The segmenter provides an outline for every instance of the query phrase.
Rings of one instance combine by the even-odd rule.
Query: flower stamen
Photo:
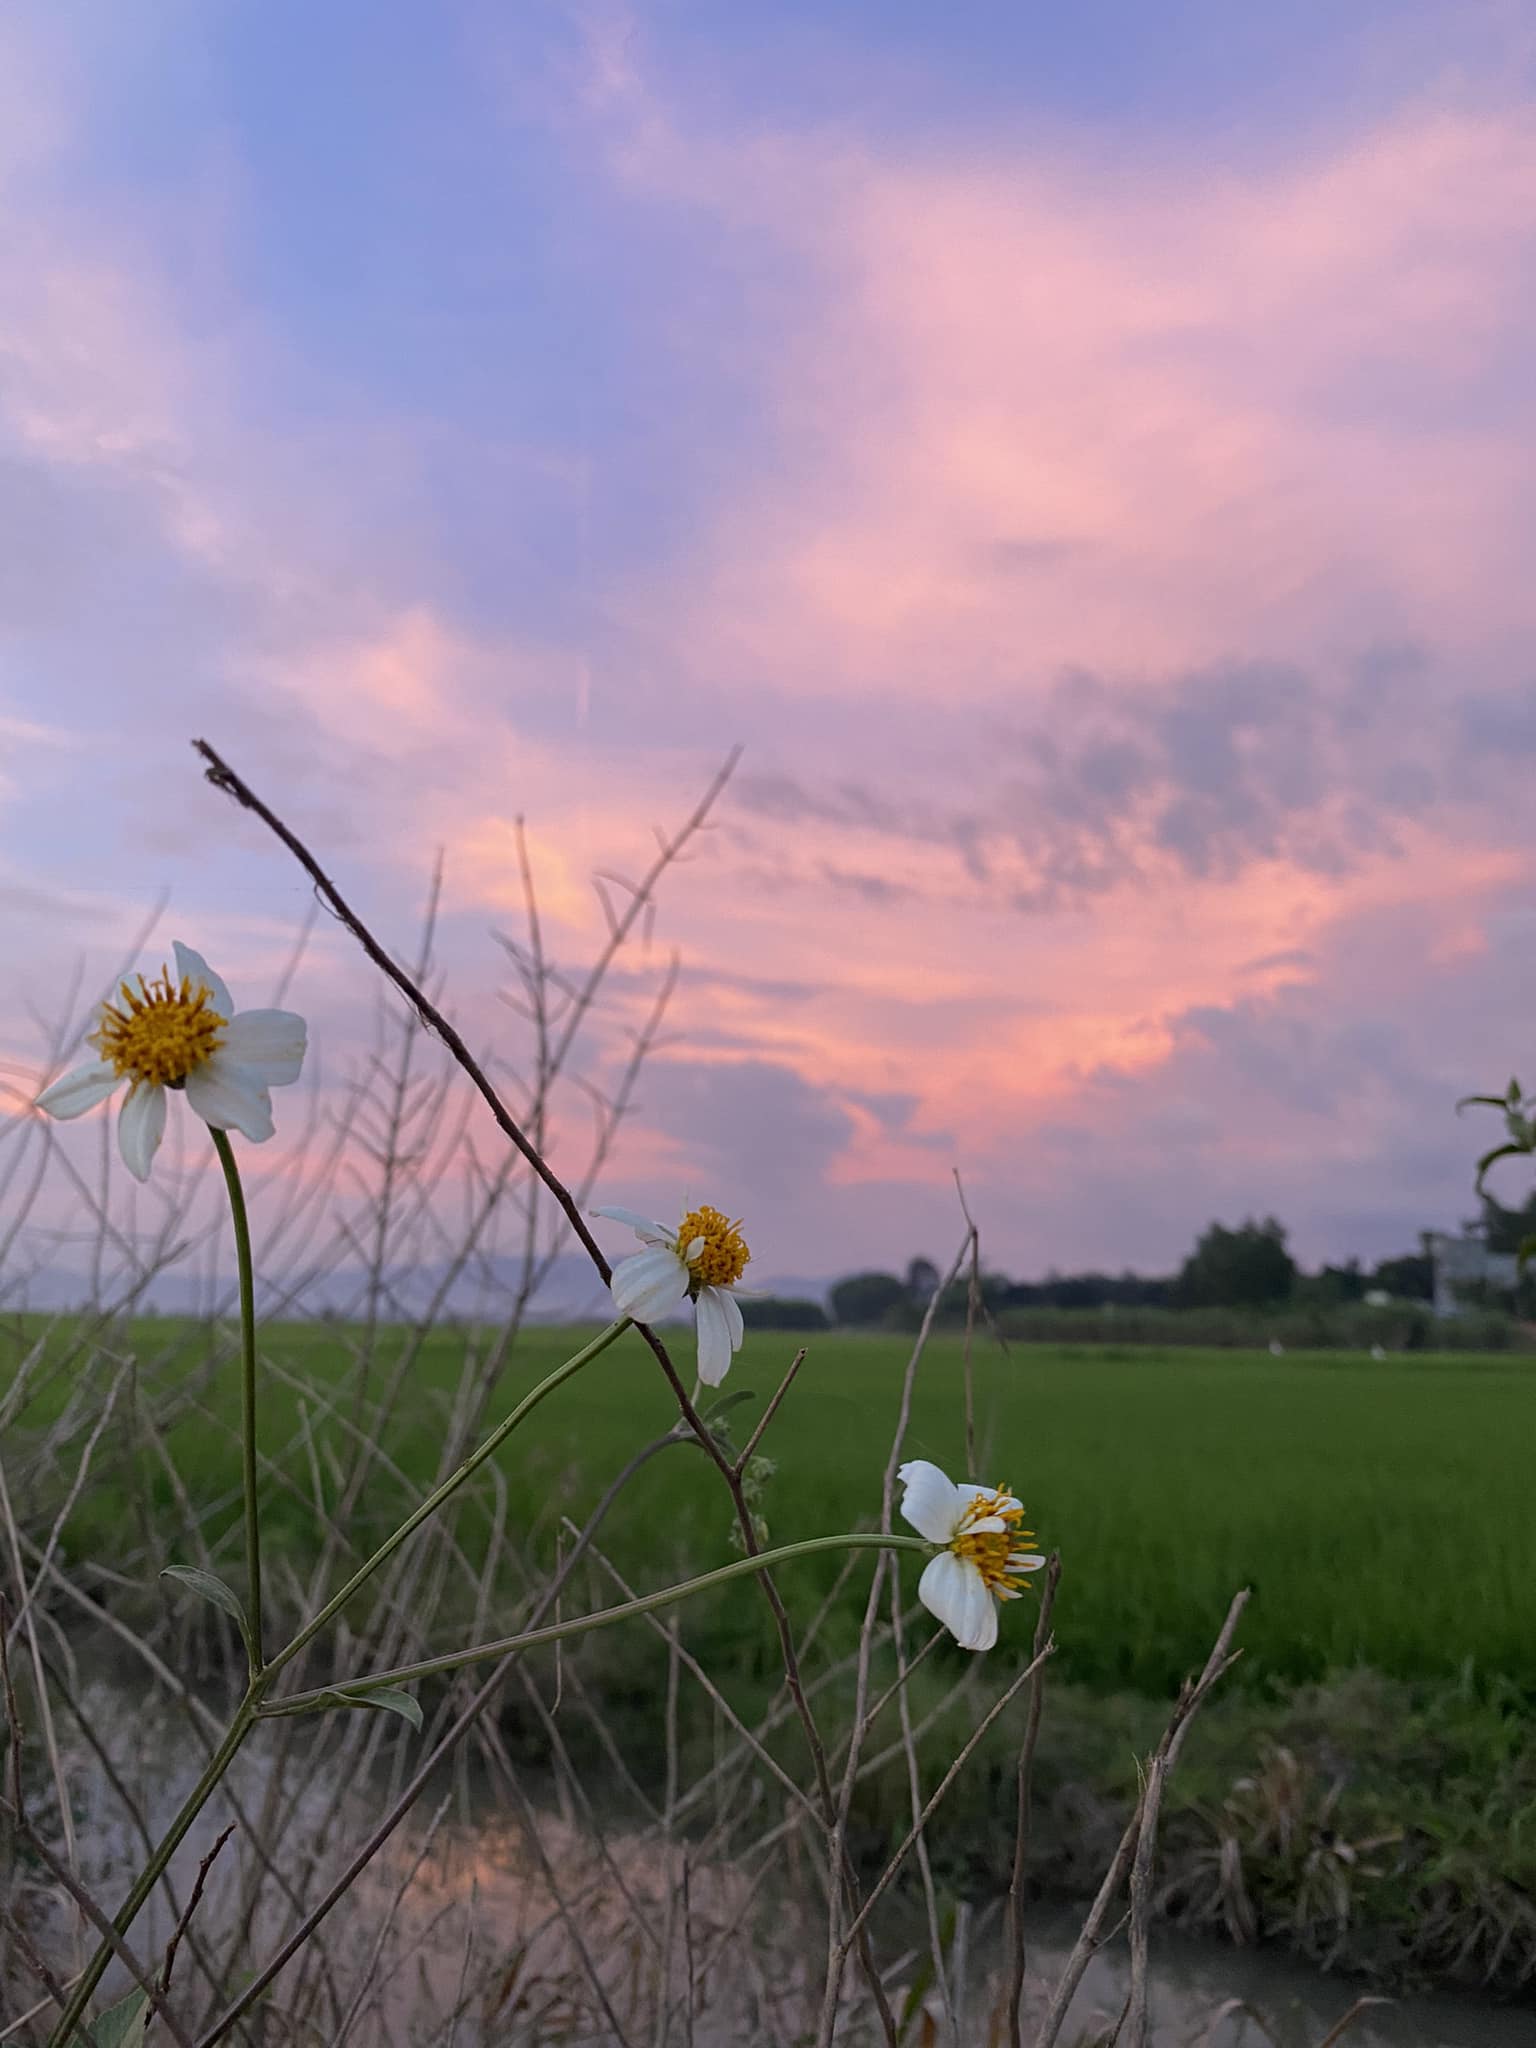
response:
[[[707,1205],[686,1213],[678,1227],[677,1234],[678,1253],[689,1271],[692,1291],[702,1287],[730,1287],[739,1279],[750,1258],[750,1252],[740,1233],[739,1220],[733,1223],[719,1210]]]
[[[1020,1553],[1021,1546],[1034,1540],[1033,1532],[1022,1528],[1023,1511],[1004,1487],[992,1493],[974,1496],[947,1548],[978,1571],[988,1589],[999,1597],[1010,1597],[1026,1583],[1024,1576],[1011,1569],[1015,1555]],[[976,1530],[976,1522],[1000,1520],[1006,1525],[1001,1529]]]
[[[119,1075],[154,1085],[178,1087],[215,1053],[228,1020],[212,1007],[210,990],[183,977],[174,984],[164,966],[158,979],[142,981],[137,991],[126,981],[120,984],[118,1003],[102,1003],[97,1026],[88,1039]]]

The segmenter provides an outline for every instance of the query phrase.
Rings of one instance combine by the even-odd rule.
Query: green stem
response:
[[[228,1730],[117,1913],[113,1924],[119,1936],[126,1936],[136,1916],[154,1890],[172,1856],[225,1773],[256,1719],[258,1688],[253,1684],[247,1691]],[[80,2048],[77,2028],[92,1994],[113,1956],[112,1946],[103,1940],[76,1985],[49,2042],[49,2048]]]
[[[618,1621],[656,1611],[692,1595],[797,1558],[831,1550],[908,1550],[931,1555],[934,1546],[922,1538],[875,1532],[822,1536],[744,1557],[688,1581],[592,1614],[351,1680],[282,1697],[258,1709],[263,1718],[296,1713],[351,1700],[378,1688],[452,1671],[471,1664],[580,1635]]]
[[[261,1670],[263,1658],[262,1592],[257,1463],[257,1400],[254,1283],[250,1235],[243,1190],[234,1153],[226,1132],[210,1125],[210,1131],[225,1177],[231,1210],[237,1258],[241,1318],[241,1438],[250,1642],[248,1648],[252,1678]]]
[[[631,1324],[626,1316],[610,1325],[585,1347],[535,1386],[473,1453],[381,1544],[334,1596],[301,1629],[263,1668],[268,1679],[290,1661],[345,1605],[374,1572],[495,1452],[512,1432],[545,1398],[613,1343]]]

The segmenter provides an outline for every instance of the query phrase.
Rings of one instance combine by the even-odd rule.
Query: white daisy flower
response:
[[[597,1208],[593,1214],[624,1223],[634,1230],[646,1249],[619,1262],[612,1271],[611,1291],[620,1313],[647,1324],[691,1297],[695,1304],[699,1377],[709,1387],[721,1383],[743,1341],[743,1318],[733,1290],[751,1256],[736,1224],[714,1207],[703,1206],[686,1213],[676,1231],[625,1208]]]
[[[101,1055],[61,1078],[39,1096],[37,1106],[60,1120],[78,1117],[108,1098],[125,1079],[131,1084],[119,1115],[118,1136],[123,1161],[138,1180],[146,1181],[165,1129],[167,1089],[184,1091],[191,1109],[213,1128],[238,1131],[255,1143],[271,1138],[274,1130],[269,1089],[297,1081],[306,1049],[306,1022],[294,1013],[272,1009],[236,1012],[227,987],[196,951],[175,942],[176,980],[164,967],[156,980],[137,975],[121,983],[116,998],[99,1005],[96,1027],[86,1038]]]
[[[904,1462],[897,1474],[905,1486],[900,1512],[927,1540],[942,1547],[925,1568],[918,1587],[920,1600],[965,1648],[981,1651],[992,1647],[998,1636],[998,1603],[1019,1597],[1018,1577],[1042,1568],[1046,1558],[1014,1547],[1033,1540],[1033,1532],[1022,1529],[1023,1504],[1004,1489],[994,1489],[971,1483],[955,1484],[931,1461]]]

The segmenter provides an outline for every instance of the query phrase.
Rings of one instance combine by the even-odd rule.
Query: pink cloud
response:
[[[781,436],[772,478],[754,475],[663,601],[681,612],[680,644],[700,669],[725,665],[781,691],[920,692],[953,707],[1035,687],[1068,663],[1139,676],[1231,653],[1307,654],[1393,627],[1473,652],[1529,629],[1536,607],[1518,558],[1533,492],[1516,422],[1532,412],[1520,361],[1533,310],[1525,253],[1536,199],[1536,119],[1522,111],[1416,112],[1324,155],[1236,172],[1168,160],[1127,175],[1052,146],[925,163],[785,137],[734,145],[670,130],[626,167],[631,179],[719,207],[741,231],[799,252],[807,283],[767,378]],[[631,594],[637,613],[655,616],[649,590]]]
[[[674,825],[739,729],[771,800],[727,797],[719,830],[669,882],[651,967],[675,935],[698,976],[684,981],[662,1070],[674,1120],[633,1130],[615,1165],[634,1185],[692,1183],[723,1162],[705,1126],[749,1073],[763,1148],[790,1126],[820,1134],[814,1187],[744,1156],[740,1173],[774,1180],[783,1262],[867,1256],[836,1232],[855,1186],[877,1207],[867,1235],[947,1210],[951,1161],[980,1173],[1000,1214],[1068,1212],[1052,1127],[1072,1128],[1155,1184],[1174,1131],[1186,1132],[1193,1202],[1242,1186],[1243,1153],[1271,1162],[1388,1158],[1403,1100],[1384,1084],[1326,1129],[1284,1095],[1290,1046],[1329,1046],[1328,1017],[1433,1016],[1405,1038],[1403,1089],[1454,1082],[1446,1039],[1465,1027],[1479,1058],[1499,1042],[1429,1003],[1439,977],[1492,975],[1488,922],[1532,872],[1531,850],[1493,802],[1453,783],[1453,685],[1393,670],[1369,716],[1350,697],[1373,645],[1418,642],[1436,678],[1507,691],[1533,629],[1529,222],[1536,217],[1536,127],[1527,108],[1409,109],[1372,132],[1221,171],[1169,156],[1128,175],[1061,139],[938,157],[806,136],[709,138],[652,92],[615,43],[603,45],[587,116],[612,136],[615,187],[639,204],[712,209],[743,247],[769,246],[791,277],[741,374],[762,412],[764,451],[730,476],[673,561],[600,590],[590,632],[517,636],[458,618],[337,514],[410,423],[374,424],[309,432],[274,452],[240,415],[238,370],[274,345],[255,322],[220,342],[194,342],[104,235],[72,243],[47,216],[11,221],[23,262],[0,292],[0,341],[14,370],[3,425],[30,460],[127,479],[176,551],[254,592],[254,613],[208,661],[209,695],[239,763],[365,892],[398,945],[437,847],[445,846],[455,1000],[490,1035],[499,962],[464,936],[520,915],[514,818],[526,811],[551,950],[570,959],[602,940],[591,871],[645,859],[652,824]],[[198,920],[210,952],[276,974],[299,889],[205,791],[173,805],[145,798],[179,862],[218,836],[249,851],[241,904]],[[332,937],[304,971],[336,1028],[370,982]],[[1276,707],[1267,723],[1208,719],[1189,680],[1228,675]],[[593,1050],[611,1068],[649,996],[637,972]],[[90,915],[131,917],[128,876]],[[719,340],[708,327],[679,341],[706,362]],[[1360,970],[1367,931],[1397,936]],[[592,718],[593,640],[606,633]]]

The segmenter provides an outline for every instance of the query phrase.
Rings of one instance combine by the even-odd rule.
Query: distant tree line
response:
[[[1015,1280],[993,1270],[980,1274],[982,1304],[992,1313],[1010,1309],[1325,1310],[1362,1303],[1380,1293],[1399,1303],[1428,1303],[1433,1297],[1433,1265],[1424,1236],[1419,1251],[1384,1259],[1367,1269],[1356,1257],[1304,1273],[1288,1249],[1286,1228],[1274,1216],[1263,1216],[1231,1226],[1212,1221],[1174,1274],[1158,1276],[1092,1270],[1067,1274],[1052,1271],[1041,1280]],[[870,1269],[846,1276],[831,1288],[827,1307],[814,1300],[773,1298],[743,1301],[745,1320],[754,1328],[811,1331],[832,1327],[910,1326],[926,1309],[943,1276],[931,1259],[916,1256],[901,1273]],[[1481,1215],[1464,1226],[1482,1234],[1491,1251],[1511,1253],[1536,1234],[1535,1191],[1522,1208],[1510,1210],[1484,1195]],[[1502,1307],[1536,1320],[1535,1268]],[[963,1278],[946,1290],[939,1313],[948,1322],[965,1314],[969,1282]]]
[[[990,1312],[1020,1308],[1083,1309],[1126,1308],[1175,1309],[1325,1307],[1360,1302],[1376,1291],[1400,1301],[1428,1302],[1433,1294],[1433,1268],[1427,1250],[1383,1260],[1367,1270],[1356,1258],[1304,1274],[1288,1248],[1286,1228],[1275,1218],[1267,1215],[1230,1226],[1214,1221],[1201,1235],[1176,1273],[1159,1277],[1123,1272],[1049,1273],[1041,1280],[1015,1280],[992,1270],[980,1274],[981,1301]],[[813,1302],[761,1301],[745,1305],[748,1319],[758,1327],[801,1328],[903,1324],[926,1308],[942,1277],[931,1259],[913,1258],[902,1274],[873,1269],[844,1277],[830,1290],[829,1313]],[[1513,1232],[1515,1242],[1536,1230],[1535,1212],[1504,1212],[1489,1225],[1489,1242],[1496,1250]],[[939,1313],[947,1320],[964,1313],[969,1285],[963,1277],[946,1291]]]

